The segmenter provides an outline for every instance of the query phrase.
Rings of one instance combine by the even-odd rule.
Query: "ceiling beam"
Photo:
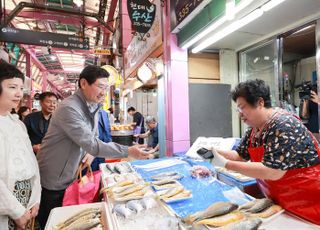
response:
[[[113,21],[113,19],[117,5],[119,1],[117,0],[111,0],[110,6],[107,19],[108,26],[111,28],[113,28],[114,19]],[[104,39],[103,44],[105,45],[109,45],[107,44],[109,39],[110,34],[106,31],[104,33]]]
[[[95,18],[96,20],[108,30],[112,33],[114,33],[114,29],[109,26],[104,20],[100,18],[98,14],[71,9],[63,8],[58,8],[50,6],[48,6],[40,4],[30,3],[24,2],[20,2],[10,13],[6,18],[4,25],[5,26],[7,26],[13,19],[15,17],[26,7],[31,8],[37,9],[45,11],[49,11],[68,14],[73,15],[82,16]]]
[[[81,18],[77,17],[71,17],[66,14],[62,14],[58,15],[53,13],[52,14],[44,13],[39,11],[33,10],[25,10],[21,12],[20,12],[18,16],[24,19],[34,19],[39,21],[42,20],[55,21],[60,24],[79,25],[81,22]],[[94,19],[88,18],[86,20],[86,26],[89,27],[96,27],[100,25],[100,23]],[[6,10],[6,15],[10,14],[11,10]],[[108,34],[111,31],[107,30]]]

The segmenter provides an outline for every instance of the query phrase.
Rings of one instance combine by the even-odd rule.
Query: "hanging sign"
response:
[[[27,30],[19,29],[8,27],[0,27],[0,41],[12,42],[17,43],[28,44],[42,46],[48,46],[60,48],[75,49],[82,49],[89,50],[89,38],[84,38],[76,36],[71,35],[59,34],[47,32],[39,32]]]
[[[94,49],[94,54],[99,55],[111,55],[111,53],[110,49]]]
[[[140,35],[140,37],[143,41],[146,34],[149,38],[150,34],[148,32],[152,26],[155,19],[156,11],[156,5],[151,3],[149,0],[128,0],[127,2],[127,6],[129,15],[132,25],[133,28],[138,35]]]

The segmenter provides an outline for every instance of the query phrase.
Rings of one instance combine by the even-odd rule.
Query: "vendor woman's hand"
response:
[[[147,152],[142,150],[142,148],[138,146],[132,146],[128,148],[128,153],[129,157],[132,157],[136,159],[148,159],[150,156],[151,155]]]
[[[91,164],[93,161],[95,157],[88,153],[85,153],[87,154],[83,157],[82,162],[83,163],[87,163],[88,165],[92,165]]]
[[[26,229],[28,223],[31,219],[32,218],[30,210],[26,210],[26,212],[19,218],[14,220],[18,227],[18,228],[22,229]]]
[[[227,165],[228,160],[217,152],[217,150],[213,147],[211,147],[211,151],[212,151],[214,158],[213,156],[212,163],[213,165],[219,167],[225,167],[226,163]]]
[[[318,95],[313,91],[311,91],[311,93],[310,97],[311,95],[310,100],[313,101],[315,103],[320,104],[320,99]]]

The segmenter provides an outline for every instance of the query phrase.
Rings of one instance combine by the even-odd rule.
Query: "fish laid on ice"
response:
[[[255,219],[247,220],[240,221],[233,223],[227,225],[222,228],[224,230],[257,230],[262,223],[262,221],[258,218]]]
[[[110,174],[115,173],[114,166],[116,165],[112,164],[108,164],[107,162],[106,167],[109,172],[110,172],[112,173]]]
[[[184,219],[184,222],[191,224],[196,221],[217,216],[223,215],[231,212],[237,209],[239,205],[228,202],[218,202],[209,206],[209,207],[202,211],[197,212],[188,216]]]
[[[278,205],[272,205],[272,206],[268,208],[263,211],[262,212],[249,214],[250,217],[267,218],[277,213],[282,210],[282,207]]]
[[[120,164],[116,164],[114,167],[114,171],[115,171],[120,174],[123,174],[128,172],[126,168],[125,169],[125,165],[124,167],[123,165],[119,163]]]
[[[273,201],[272,200],[267,198],[262,198],[264,199],[259,199],[255,200],[254,204],[248,209],[244,209],[242,206],[242,210],[243,208],[245,212],[253,213],[257,213],[260,212],[273,205]]]
[[[173,171],[171,172],[166,172],[157,174],[153,176],[151,176],[151,179],[156,180],[161,180],[161,178],[165,177],[169,177],[174,176],[178,174],[178,173]]]
[[[153,197],[144,197],[144,198],[140,200],[140,201],[142,205],[145,209],[150,209],[158,206],[158,205],[156,201]]]
[[[160,218],[156,221],[155,222],[155,230],[179,230],[179,224],[178,220],[174,217],[169,217],[170,216],[166,217]]]
[[[138,213],[144,209],[144,208],[139,200],[132,200],[126,203],[126,207],[136,212],[137,213]]]
[[[125,218],[127,218],[131,215],[133,214],[133,210],[132,212],[129,208],[127,208],[125,204],[118,204],[114,206],[113,211],[114,212],[119,215]]]
[[[239,212],[233,212],[221,216],[217,216],[212,218],[206,219],[201,220],[195,223],[195,226],[204,225],[206,225],[216,227],[220,227],[231,223],[245,219],[245,217],[243,213]]]

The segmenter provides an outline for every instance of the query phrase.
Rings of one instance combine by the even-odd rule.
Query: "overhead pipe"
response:
[[[100,18],[98,14],[87,12],[83,12],[72,9],[58,8],[53,7],[34,3],[22,2],[20,2],[9,14],[4,22],[4,26],[7,26],[13,19],[16,16],[21,12],[23,8],[32,8],[37,9],[62,13],[75,15],[79,16],[83,16],[95,18],[98,22],[106,28],[112,33],[114,33],[114,29],[110,27],[107,23]]]

